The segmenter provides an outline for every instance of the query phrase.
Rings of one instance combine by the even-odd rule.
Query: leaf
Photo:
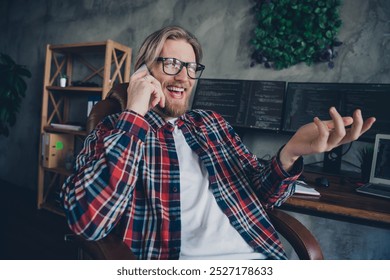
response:
[[[0,63],[6,65],[12,66],[15,65],[15,62],[12,60],[10,56],[6,55],[7,54],[0,53]]]
[[[15,94],[25,97],[25,92],[27,89],[27,85],[25,81],[21,78],[17,76],[15,78],[15,90],[16,90]]]
[[[325,5],[324,1],[318,1],[317,3],[319,7],[324,7]]]
[[[23,67],[25,66],[17,68],[17,74],[21,76],[25,76],[26,77],[31,78],[31,72],[28,70]]]
[[[300,62],[304,62],[310,64],[318,60],[320,52],[327,46],[335,46],[334,39],[342,22],[338,14],[338,9],[339,3],[335,5],[336,0],[284,0],[273,1],[269,0],[267,1],[257,1],[255,12],[258,23],[254,33],[255,39],[252,43],[256,51],[261,51],[263,56],[269,59],[271,66],[275,69],[279,69],[289,67]]]
[[[0,135],[9,136],[9,130],[8,126],[12,126],[16,124],[17,114],[20,109],[23,97],[25,97],[25,93],[27,89],[27,85],[24,78],[31,78],[31,73],[25,66],[17,64],[12,60],[10,56],[0,53]]]
[[[9,121],[10,126],[14,126],[16,122],[16,115],[15,113],[11,113],[8,119],[8,123]]]
[[[0,119],[3,126],[8,120],[9,113],[7,108],[2,108],[2,110],[0,112]]]
[[[263,18],[262,24],[263,22],[264,26],[271,26],[272,22],[272,16],[270,15],[268,16],[264,19]]]

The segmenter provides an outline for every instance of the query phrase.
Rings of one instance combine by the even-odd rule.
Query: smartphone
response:
[[[139,72],[144,71],[146,70],[148,73],[149,75],[150,73],[146,65],[147,64],[142,64],[138,70],[133,74],[135,74]]]

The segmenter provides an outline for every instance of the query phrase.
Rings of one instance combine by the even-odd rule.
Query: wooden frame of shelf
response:
[[[76,135],[83,136],[87,136],[87,132],[84,130],[73,130],[65,129],[55,128],[49,125],[48,125],[44,127],[44,131],[46,132],[55,133],[63,133]]]
[[[87,134],[85,130],[73,130],[54,128],[49,124],[54,123],[66,124],[70,119],[70,113],[71,99],[80,96],[97,96],[103,100],[111,88],[114,84],[128,82],[130,77],[130,71],[132,48],[110,40],[101,42],[92,42],[71,44],[47,45],[46,50],[43,90],[41,122],[40,131],[42,136],[43,133],[55,133],[72,135],[75,137],[85,137]],[[37,204],[38,208],[42,208],[55,209],[51,207],[44,206],[54,204],[48,200],[54,188],[58,188],[60,183],[71,173],[64,168],[45,168],[42,164],[42,145],[40,145],[39,153],[38,186]],[[57,81],[60,75],[65,73],[68,79],[68,86],[63,87],[57,86]],[[73,82],[76,78],[82,83],[89,85],[96,85],[92,80],[97,80],[101,81],[101,85],[95,86],[72,86]],[[54,179],[45,180],[45,173],[48,178],[48,174],[52,174]],[[80,72],[75,71],[76,67],[84,69]],[[94,65],[99,60],[98,66]],[[90,60],[92,57],[93,63]]]
[[[69,86],[65,87],[55,86],[47,86],[47,90],[52,91],[71,92],[83,92],[86,94],[90,94],[94,92],[97,93],[102,94],[100,93],[104,90],[103,89],[102,87],[81,87]]]

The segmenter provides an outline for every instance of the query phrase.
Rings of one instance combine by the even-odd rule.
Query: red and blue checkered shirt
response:
[[[179,259],[181,241],[180,172],[173,134],[174,127],[151,110],[145,117],[130,111],[125,111],[120,114],[107,116],[86,139],[82,150],[77,157],[74,174],[67,178],[62,188],[61,196],[69,225],[74,232],[92,241],[105,237],[115,226],[123,236],[123,240],[139,259]],[[285,259],[286,257],[280,241],[264,209],[280,205],[294,192],[294,182],[302,170],[302,159],[296,162],[290,174],[283,170],[276,156],[264,163],[258,160],[243,144],[230,125],[219,115],[213,112],[200,110],[193,110],[180,117],[177,122],[188,144],[197,155],[209,173],[209,187],[220,208],[228,218],[231,224],[251,247],[271,259]]]

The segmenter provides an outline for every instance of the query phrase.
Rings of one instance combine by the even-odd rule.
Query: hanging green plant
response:
[[[281,69],[289,67],[299,63],[304,62],[309,66],[317,62],[327,62],[329,68],[333,68],[334,64],[333,59],[337,56],[337,52],[335,48],[343,44],[336,37],[342,22],[339,16],[339,7],[342,1],[336,0],[256,0],[255,11],[257,23],[254,33],[254,37],[251,42],[254,47],[252,57],[251,68],[257,64],[263,64],[268,68]]]
[[[8,136],[10,126],[13,126],[16,122],[16,116],[20,108],[21,103],[27,89],[27,85],[25,81],[24,82],[24,77],[31,78],[31,72],[25,68],[25,66],[17,64],[6,54],[0,53],[0,135]]]

